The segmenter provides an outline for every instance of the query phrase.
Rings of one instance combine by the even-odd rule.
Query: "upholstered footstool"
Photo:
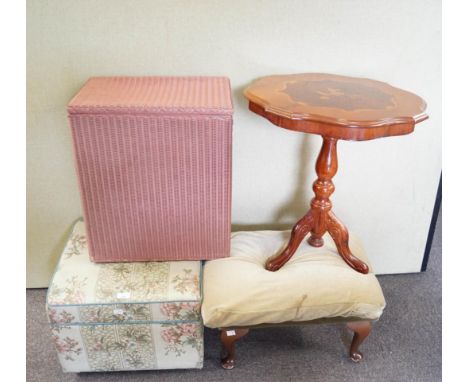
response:
[[[327,233],[324,237],[324,244],[321,248],[312,247],[304,241],[295,254],[278,272],[269,272],[264,268],[268,258],[279,252],[286,246],[290,231],[254,231],[233,233],[231,243],[231,257],[206,262],[204,266],[202,316],[205,326],[221,329],[221,341],[226,354],[222,359],[222,366],[226,369],[233,369],[235,360],[234,345],[237,340],[247,334],[249,329],[258,327],[294,324],[344,322],[354,334],[349,353],[352,360],[358,362],[363,358],[358,348],[371,331],[372,322],[379,319],[385,306],[385,300],[379,283],[374,274],[360,242],[356,237],[350,236],[350,247],[353,254],[370,266],[369,274],[359,273],[348,266],[339,255],[331,238]]]

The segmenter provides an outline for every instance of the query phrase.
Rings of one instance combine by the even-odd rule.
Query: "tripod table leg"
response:
[[[339,253],[345,262],[352,268],[361,273],[366,274],[369,272],[369,267],[363,262],[352,254],[349,248],[348,242],[349,240],[349,236],[347,228],[343,225],[335,215],[330,210],[328,217],[328,231],[333,239]]]
[[[282,267],[293,255],[304,238],[308,233],[310,231],[313,224],[313,219],[312,212],[310,209],[305,216],[298,221],[292,229],[290,239],[286,247],[280,254],[269,259],[266,265],[266,269],[270,271],[276,271]]]

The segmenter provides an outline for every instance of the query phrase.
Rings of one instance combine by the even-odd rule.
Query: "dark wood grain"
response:
[[[413,131],[416,124],[428,118],[425,113],[426,105],[425,101],[417,95],[381,82],[368,79],[316,73],[262,77],[254,82],[243,92],[249,101],[249,110],[263,116],[278,126],[292,130],[317,134],[338,139],[351,140],[368,140],[382,137],[408,134]]]
[[[283,251],[269,259],[266,264],[266,269],[270,271],[278,271],[292,257],[306,235],[310,232],[309,244],[315,247],[319,247],[323,246],[323,235],[327,232],[329,232],[336,245],[338,252],[345,262],[352,268],[361,273],[367,274],[370,268],[363,262],[352,254],[348,244],[349,236],[346,228],[331,211],[332,205],[330,198],[335,189],[332,179],[338,169],[337,144],[337,140],[333,138],[324,137],[322,147],[316,162],[316,171],[318,178],[313,185],[313,189],[315,196],[311,202],[311,207],[304,217],[299,220],[292,229],[290,239],[287,245]]]
[[[234,368],[235,364],[235,343],[241,338],[248,334],[249,330],[248,328],[228,329],[223,328],[221,331],[220,337],[223,348],[226,354],[221,358],[221,364],[223,368],[229,370]]]
[[[336,217],[332,211],[329,211],[328,216],[327,226],[327,230],[334,241],[338,251],[341,256],[346,263],[352,268],[361,273],[366,274],[369,272],[369,267],[363,262],[352,254],[349,248],[349,236],[348,231],[344,224]]]
[[[332,204],[329,198],[335,189],[332,179],[338,170],[337,147],[337,140],[333,138],[324,137],[322,147],[316,162],[316,171],[318,178],[313,184],[313,189],[315,196],[311,203],[311,209],[313,216],[313,227],[311,230],[311,235],[309,242],[312,246],[319,247],[323,246],[323,241],[322,236],[327,232],[328,224],[328,212],[332,209]]]
[[[253,82],[243,93],[249,101],[249,109],[278,126],[291,130],[322,135],[323,139],[322,147],[316,163],[317,180],[313,184],[314,197],[311,202],[311,208],[293,227],[290,239],[285,249],[267,261],[266,270],[277,271],[291,258],[306,235],[310,232],[309,244],[316,247],[323,246],[323,236],[327,231],[331,235],[342,258],[351,267],[360,273],[368,273],[369,267],[351,253],[348,243],[348,229],[332,212],[330,197],[335,188],[332,179],[338,170],[337,143],[339,139],[360,141],[412,133],[416,124],[428,118],[425,113],[426,105],[425,101],[417,95],[382,82],[363,78],[358,78],[319,73],[306,74],[280,75],[264,77]]]
[[[370,321],[355,321],[353,322],[348,322],[346,325],[347,328],[354,332],[354,335],[350,346],[349,355],[352,361],[356,362],[360,362],[363,358],[363,354],[359,351],[359,347],[368,336],[372,329],[372,325]]]

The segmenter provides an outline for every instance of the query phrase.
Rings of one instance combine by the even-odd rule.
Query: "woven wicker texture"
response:
[[[73,137],[78,175],[91,258],[97,262],[211,259],[228,256],[230,244],[232,111],[228,79],[212,78],[132,78],[91,79],[71,102],[69,118]],[[202,98],[191,98],[200,94],[210,95]],[[99,104],[93,113],[93,104]],[[164,93],[158,86],[162,82]],[[79,113],[80,108],[86,112]]]
[[[90,78],[82,89],[70,102],[68,106],[69,113],[132,113],[183,113],[208,114],[232,114],[232,106],[229,81],[226,77],[98,77]]]

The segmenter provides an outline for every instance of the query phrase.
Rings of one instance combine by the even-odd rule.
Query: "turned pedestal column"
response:
[[[322,236],[328,231],[331,235],[342,258],[349,266],[361,273],[368,273],[368,266],[356,257],[352,255],[348,245],[348,232],[346,228],[337,218],[331,210],[333,205],[329,199],[335,188],[332,179],[338,170],[337,147],[337,139],[327,137],[323,137],[323,142],[321,150],[316,163],[317,180],[313,183],[313,190],[316,196],[312,199],[310,209],[303,218],[296,223],[292,230],[290,239],[286,248],[278,255],[272,258],[267,262],[266,269],[271,271],[275,271],[279,269],[291,258],[306,235],[310,232],[311,236],[308,240],[309,244],[315,247],[320,247],[324,244]]]
[[[339,139],[360,141],[390,136],[409,134],[414,130],[415,124],[428,118],[424,112],[426,107],[424,100],[414,94],[391,86],[385,83],[368,79],[312,73],[308,74],[284,75],[264,77],[256,81],[243,92],[249,100],[249,109],[266,118],[275,125],[291,130],[322,135],[323,143],[316,164],[317,179],[313,185],[314,197],[311,202],[310,210],[294,225],[288,244],[282,252],[270,258],[266,265],[266,270],[277,271],[291,258],[306,235],[310,233],[309,244],[315,247],[323,246],[323,236],[327,231],[334,241],[338,252],[346,263],[358,272],[368,273],[368,266],[352,254],[348,245],[348,232],[346,228],[333,213],[330,198],[335,188],[332,180],[338,169],[337,144]]]

